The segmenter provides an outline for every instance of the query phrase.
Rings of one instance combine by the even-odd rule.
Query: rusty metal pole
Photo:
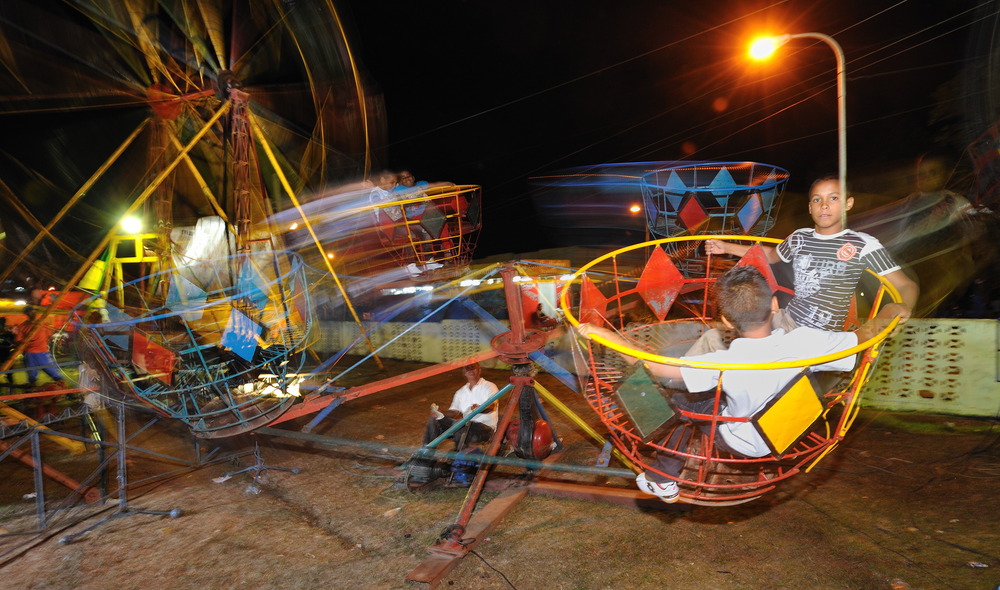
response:
[[[505,265],[500,271],[504,284],[504,290],[511,331],[499,335],[492,340],[491,345],[499,358],[512,365],[513,373],[509,381],[515,386],[486,453],[487,456],[495,456],[503,443],[507,429],[526,386],[533,385],[533,369],[528,355],[542,347],[548,338],[539,331],[525,329],[521,293],[516,281],[517,271],[512,265]],[[480,465],[455,524],[449,526],[442,535],[442,539],[434,550],[452,553],[465,553],[462,538],[483,488],[489,472],[489,465]]]
[[[518,275],[516,269],[510,265],[506,265],[499,270],[504,282],[504,292],[510,326],[510,341],[515,342],[523,343],[525,334],[523,307],[519,289],[515,280]]]
[[[490,465],[481,465],[467,493],[465,501],[454,524],[450,525],[442,535],[441,542],[435,546],[435,550],[459,553],[465,553],[463,541],[464,534],[485,484],[489,471]],[[532,383],[532,377],[512,376],[510,381],[515,385],[503,414],[498,423],[497,430],[485,452],[486,456],[496,456],[504,440],[504,434],[517,408],[525,386]]]

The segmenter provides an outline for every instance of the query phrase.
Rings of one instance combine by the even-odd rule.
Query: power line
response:
[[[487,108],[472,114],[411,136],[389,143],[390,146],[413,140],[467,121],[511,106],[575,83],[593,77],[675,46],[710,32],[740,21],[785,3],[791,0],[778,0],[770,5],[704,30],[678,39],[656,48],[564,81],[495,106]]]

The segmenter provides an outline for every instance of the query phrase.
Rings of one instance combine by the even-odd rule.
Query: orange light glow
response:
[[[775,52],[779,45],[778,41],[773,37],[761,37],[754,40],[751,44],[749,50],[750,57],[757,60],[762,60],[770,58],[773,53]]]

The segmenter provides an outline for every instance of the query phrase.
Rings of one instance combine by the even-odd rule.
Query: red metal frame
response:
[[[757,458],[735,457],[715,449],[715,426],[724,422],[746,422],[748,418],[734,418],[717,415],[722,394],[721,383],[716,388],[714,413],[708,416],[682,412],[686,417],[712,424],[709,434],[695,433],[691,447],[687,449],[670,448],[659,442],[645,442],[633,426],[613,395],[617,384],[624,376],[621,370],[605,362],[588,343],[587,350],[591,376],[585,392],[585,399],[607,428],[614,445],[631,460],[645,469],[655,471],[645,457],[652,452],[666,453],[688,460],[685,469],[676,479],[681,487],[681,500],[693,503],[715,505],[735,504],[751,500],[774,488],[776,483],[809,468],[840,442],[857,412],[857,400],[877,354],[872,350],[881,344],[881,339],[865,352],[850,382],[843,391],[831,391],[826,394],[826,410],[818,421],[799,441],[779,457],[770,455]],[[583,323],[596,315],[590,302],[605,298],[605,306],[615,306],[621,311],[635,304],[628,300],[642,294],[632,278],[619,274],[617,255],[608,262],[613,285],[605,285],[605,290],[614,292],[605,297],[584,272],[579,282],[580,291],[591,295],[581,298],[578,315]],[[654,284],[663,284],[666,279],[654,276],[663,272],[674,277],[654,252],[642,277]],[[694,288],[706,288],[717,279],[711,274],[715,266],[708,260],[704,277],[684,277],[681,292]],[[754,247],[739,263],[759,267],[766,264],[759,248]],[[677,423],[661,432],[660,441],[666,441],[675,428],[692,428],[691,424]],[[705,322],[708,318],[707,302],[703,302],[701,317],[696,310],[688,321]],[[658,325],[675,324],[686,320],[674,317],[660,321]],[[601,318],[601,322],[616,323],[625,328],[619,317]],[[875,297],[876,302],[882,301],[887,292],[884,284]],[[765,276],[775,286],[770,270],[766,268]],[[563,298],[563,310],[567,311],[569,296]],[[635,332],[648,328],[648,324],[630,329]],[[877,302],[872,308],[870,317],[874,316],[878,308]]]

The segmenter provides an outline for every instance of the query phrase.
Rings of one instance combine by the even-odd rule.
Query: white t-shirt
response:
[[[682,359],[718,363],[766,363],[803,360],[840,352],[859,344],[854,332],[829,332],[803,326],[786,334],[782,329],[774,330],[771,335],[764,338],[736,338],[727,349]],[[722,385],[727,405],[720,415],[734,417],[749,417],[774,397],[802,368],[782,369],[732,370],[724,371]],[[728,422],[719,424],[719,431],[730,448],[747,457],[761,457],[769,454],[770,450],[751,422]],[[688,391],[698,392],[716,389],[720,370],[680,367]],[[848,371],[854,368],[856,356],[850,355],[832,362],[811,367],[815,371]]]
[[[380,208],[373,210],[377,220],[379,211],[384,212],[387,217],[393,221],[399,221],[403,216],[403,212],[401,208],[397,206],[382,206],[398,200],[398,197],[392,192],[376,186],[371,191],[369,197],[371,204]]]
[[[497,386],[481,377],[477,383],[471,387],[467,383],[456,391],[449,409],[459,411],[464,417],[474,405],[481,406],[499,390]],[[495,431],[498,420],[498,414],[496,404],[489,410],[485,410],[471,419],[486,425]]]

